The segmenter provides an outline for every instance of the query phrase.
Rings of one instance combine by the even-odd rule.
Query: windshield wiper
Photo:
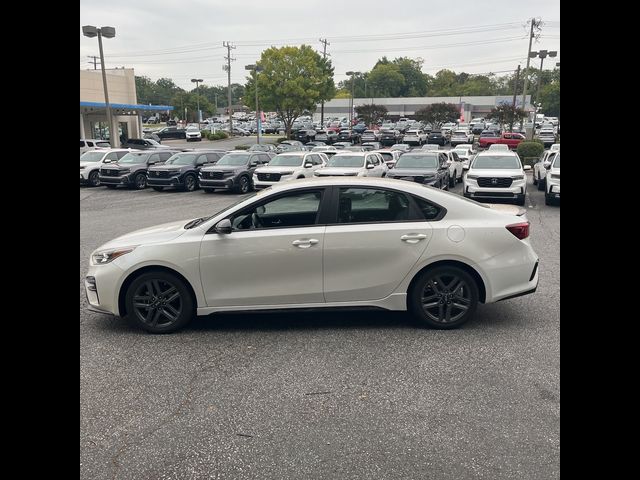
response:
[[[199,225],[213,217],[214,216],[207,216],[209,217],[204,217],[198,218],[187,223],[184,227],[186,229],[190,229],[195,227]]]

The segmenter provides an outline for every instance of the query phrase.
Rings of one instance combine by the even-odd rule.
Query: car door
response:
[[[407,194],[396,190],[377,187],[342,186],[333,188],[332,193],[337,210],[325,230],[324,245],[324,294],[327,302],[358,301],[382,299],[391,294],[423,254],[432,236],[432,227],[420,215],[415,203]]]
[[[324,302],[322,283],[322,261],[325,225],[320,225],[319,220],[327,200],[326,189],[316,187],[298,189],[268,196],[229,216],[233,229],[231,234],[206,233],[201,243],[200,266],[202,285],[208,306],[302,304]]]

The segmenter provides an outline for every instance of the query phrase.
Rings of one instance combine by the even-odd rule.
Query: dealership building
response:
[[[117,129],[108,126],[103,82],[101,70],[80,70],[80,138],[104,138],[111,130],[120,132],[116,139],[116,146],[120,146],[120,135],[129,138],[142,138],[142,115],[146,116],[163,113],[169,113],[174,107],[163,105],[141,105],[137,103],[137,99],[134,69],[119,68],[121,69],[106,69],[107,85],[110,105],[112,112],[112,119]]]
[[[401,117],[412,117],[416,111],[430,104],[439,103],[450,103],[458,106],[465,123],[473,118],[484,117],[495,107],[504,103],[513,104],[513,96],[456,96],[454,97],[409,97],[387,98],[354,98],[354,108],[363,105],[369,104],[384,105],[388,110],[388,118],[395,120]],[[344,99],[333,99],[324,103],[324,118],[341,117],[349,117],[350,98]],[[531,95],[526,95],[525,110],[529,112],[533,111],[531,104]],[[321,108],[319,104],[314,114],[314,121],[320,119]],[[516,106],[522,107],[522,96],[518,95],[516,99]]]

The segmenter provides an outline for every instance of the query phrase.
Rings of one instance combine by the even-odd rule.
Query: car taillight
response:
[[[529,235],[529,222],[524,222],[520,223],[512,224],[506,226],[506,229],[519,239],[526,239]]]

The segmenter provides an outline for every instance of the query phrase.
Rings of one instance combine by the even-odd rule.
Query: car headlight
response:
[[[478,177],[478,175],[475,175],[467,174],[466,178],[469,179],[477,179]]]
[[[123,247],[125,248],[111,249],[99,251],[94,252],[91,256],[91,265],[100,265],[109,263],[119,257],[128,253],[132,252],[136,247]]]
[[[512,177],[514,181],[515,180],[520,180],[524,179],[524,175],[517,175]]]
[[[85,168],[85,166],[80,166],[80,170],[86,169]]]

